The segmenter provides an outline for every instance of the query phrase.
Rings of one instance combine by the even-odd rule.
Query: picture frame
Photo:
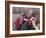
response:
[[[5,37],[18,37],[18,36],[34,36],[34,35],[44,35],[45,34],[45,7],[44,7],[45,6],[44,3],[36,3],[36,2],[5,1]],[[16,8],[16,7],[19,7],[19,8],[27,8],[28,7],[28,8],[40,8],[40,10],[43,10],[40,12],[40,19],[41,21],[40,22],[41,22],[40,28],[43,30],[41,32],[38,30],[39,32],[36,33],[36,31],[32,31],[32,32],[27,30],[27,31],[23,31],[24,32],[20,31],[18,32],[16,31],[16,32],[12,32],[10,31],[10,27],[12,31],[12,28],[11,27],[12,27],[12,25],[10,25],[12,23],[12,21],[10,22],[11,18],[13,18],[10,16],[10,13],[12,15],[11,12],[14,12],[14,11],[11,11],[13,9],[12,7],[15,7]],[[42,17],[42,20],[41,20],[41,17]],[[11,18],[10,18],[11,17]],[[13,28],[14,28],[14,27]],[[10,32],[11,32],[11,33]]]

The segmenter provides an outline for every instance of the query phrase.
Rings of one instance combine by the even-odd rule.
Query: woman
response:
[[[24,14],[23,17],[23,21],[21,25],[21,30],[28,30],[27,22],[28,20],[26,14]]]
[[[39,28],[37,26],[36,28],[35,21],[36,23],[36,18],[34,13],[32,13],[32,14],[29,18],[30,22],[29,20],[30,28],[31,30],[35,30]]]
[[[27,22],[28,20],[26,14],[22,15],[21,14],[20,18],[17,19],[15,23],[17,30],[28,30]]]

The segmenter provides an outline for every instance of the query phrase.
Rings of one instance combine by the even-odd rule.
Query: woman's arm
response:
[[[38,29],[38,28],[35,23],[36,22],[36,18],[34,17],[31,18],[33,26],[37,31]]]

